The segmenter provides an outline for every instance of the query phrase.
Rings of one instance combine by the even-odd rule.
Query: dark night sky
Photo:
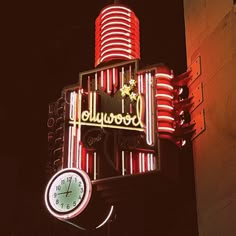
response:
[[[79,72],[85,71],[93,68],[94,62],[94,21],[103,7],[114,1],[100,0],[88,1],[68,1],[63,3],[50,1],[46,3],[32,1],[27,4],[19,3],[9,10],[10,14],[6,18],[6,33],[7,37],[5,47],[6,54],[5,58],[10,67],[6,67],[8,76],[4,81],[1,95],[2,146],[1,158],[3,165],[3,175],[12,184],[7,184],[5,192],[10,192],[7,201],[12,203],[10,207],[5,205],[8,210],[6,228],[15,236],[53,235],[53,227],[60,224],[50,217],[43,207],[43,194],[46,182],[45,171],[45,166],[47,158],[47,130],[46,125],[47,119],[48,103],[57,99],[62,88],[77,81]],[[148,65],[160,62],[167,62],[176,74],[184,72],[186,68],[184,31],[183,4],[181,0],[164,1],[152,0],[140,1],[128,0],[123,2],[133,9],[140,21],[141,39],[141,65]],[[9,178],[9,168],[11,173]],[[72,231],[70,235],[75,235]]]

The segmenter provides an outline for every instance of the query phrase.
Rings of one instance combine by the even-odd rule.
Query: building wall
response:
[[[187,56],[188,66],[190,66],[196,57],[200,55],[201,59],[201,68],[202,72],[200,77],[189,86],[192,91],[201,81],[203,85],[203,93],[204,101],[195,111],[205,110],[205,118],[206,130],[194,139],[193,144],[193,149],[197,206],[199,236],[211,236],[215,235],[224,236],[232,236],[236,235],[236,124],[235,120],[236,116],[236,3],[232,0],[184,0],[186,38]]]

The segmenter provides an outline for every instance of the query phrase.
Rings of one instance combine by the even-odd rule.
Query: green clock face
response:
[[[48,185],[46,189],[45,195],[45,199],[46,205],[48,209],[52,214],[58,218],[72,218],[79,214],[87,205],[90,198],[91,192],[91,183],[88,176],[84,171],[72,168],[68,169],[64,169],[53,176]]]
[[[72,172],[68,172],[59,176],[53,183],[50,189],[49,194],[49,200],[54,209],[60,212],[68,212],[74,209],[80,203],[84,196],[84,188],[85,188],[83,180],[77,173]]]

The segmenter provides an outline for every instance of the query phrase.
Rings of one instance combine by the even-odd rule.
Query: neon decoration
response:
[[[139,33],[139,20],[135,15],[129,8],[118,5],[114,5],[106,7],[102,10],[96,20],[95,41],[95,66],[97,66],[101,63],[109,61],[116,59],[126,60],[135,59],[140,59]]]
[[[146,88],[146,136],[147,144],[149,145],[153,145],[154,135],[154,127],[153,114],[152,116],[153,110],[153,106],[152,108],[153,100],[153,95],[152,90],[153,92],[152,85],[152,78],[151,73],[147,73],[145,74]]]
[[[156,96],[155,94],[157,105],[157,128],[161,138],[162,134],[167,135],[173,134],[175,130],[174,128],[174,124],[175,120],[173,116],[173,109],[174,111],[173,102],[174,96],[173,92],[174,88],[171,82],[172,78],[173,80],[173,75],[167,70],[165,69],[161,69],[164,71],[157,71],[157,73],[155,73],[156,83]]]
[[[96,112],[96,103],[92,103],[90,98],[90,101],[89,110],[86,110],[81,113],[81,117],[78,113],[80,119],[76,119],[73,116],[71,120],[70,118],[69,124],[72,124],[74,129],[76,129],[77,125],[79,127],[83,125],[84,126],[92,126],[109,128],[124,129],[140,131],[143,131],[142,113],[142,100],[140,96],[137,98],[136,109],[136,115],[131,116],[130,114],[122,115],[124,114],[103,113],[105,112],[98,113],[100,112]],[[91,96],[91,92],[89,97],[94,99],[97,93],[94,93],[95,96]],[[132,127],[129,126],[131,125]]]
[[[110,210],[107,216],[103,222],[96,227],[96,229],[100,228],[101,227],[108,222],[108,220],[111,218],[114,208],[113,204],[110,208]]]

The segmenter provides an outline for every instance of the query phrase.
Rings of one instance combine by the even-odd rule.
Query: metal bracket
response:
[[[191,70],[191,74],[192,76],[189,81],[189,85],[193,83],[201,74],[201,59],[199,55],[193,62],[190,66],[189,69]]]
[[[195,131],[193,135],[191,140],[193,140],[198,136],[206,129],[205,120],[205,113],[203,108],[201,111],[197,113],[197,112],[192,113],[192,116],[191,123],[195,124],[194,125],[194,129]]]
[[[191,107],[191,110],[189,111],[193,112],[203,101],[203,84],[201,83],[190,93],[190,97],[193,97],[192,102],[193,100],[193,103]]]

